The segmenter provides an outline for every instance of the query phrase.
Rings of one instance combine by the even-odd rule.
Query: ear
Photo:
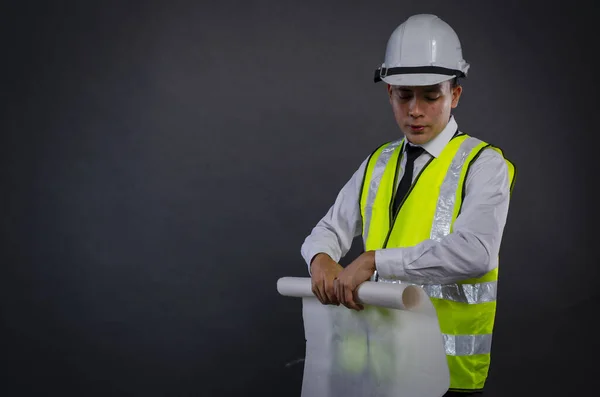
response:
[[[462,93],[462,86],[460,85],[455,86],[457,87],[451,88],[452,92],[452,101],[451,106],[452,108],[456,108],[458,105],[460,97]]]
[[[392,99],[392,86],[389,84],[387,84],[387,90],[390,103],[391,103]]]

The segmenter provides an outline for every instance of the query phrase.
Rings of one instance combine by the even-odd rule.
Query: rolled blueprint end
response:
[[[423,305],[424,299],[430,299],[421,288],[407,284],[383,283],[366,281],[358,287],[357,294],[357,298],[360,303],[366,305],[370,305],[402,310],[413,310],[418,311]],[[293,297],[315,297],[312,291],[311,279],[306,277],[281,277],[277,283],[277,290],[281,295]]]

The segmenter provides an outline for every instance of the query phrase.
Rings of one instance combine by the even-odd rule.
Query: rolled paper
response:
[[[306,347],[301,397],[405,397],[440,397],[448,390],[450,381],[443,337],[440,330],[436,312],[429,297],[421,287],[413,284],[366,281],[357,288],[356,295],[358,302],[364,306],[364,310],[358,311],[349,309],[342,305],[323,305],[313,293],[311,279],[300,277],[282,277],[277,282],[277,290],[282,296],[301,298]]]

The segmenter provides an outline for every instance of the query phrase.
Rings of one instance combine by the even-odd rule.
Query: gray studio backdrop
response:
[[[501,254],[498,314],[488,396],[520,396],[590,387],[592,368],[583,359],[597,360],[598,341],[587,314],[598,309],[595,248],[586,228],[594,224],[587,207],[595,178],[590,176],[596,91],[591,9],[582,4],[460,1],[396,1],[208,2],[82,2],[3,5],[2,170],[2,306],[4,378],[3,396],[66,394],[90,395],[201,396],[300,395],[304,343],[300,301],[277,295],[276,280],[283,276],[308,276],[299,250],[304,238],[334,200],[337,193],[365,157],[381,143],[399,137],[383,86],[372,82],[374,68],[382,62],[387,40],[393,29],[412,13],[435,13],[456,28],[471,68],[456,116],[462,130],[500,146],[519,169]],[[361,249],[356,245],[342,263],[347,264]]]

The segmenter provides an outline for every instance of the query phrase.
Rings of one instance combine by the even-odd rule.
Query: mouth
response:
[[[422,132],[426,126],[422,125],[411,124],[410,126],[409,124],[410,129],[414,132]]]

